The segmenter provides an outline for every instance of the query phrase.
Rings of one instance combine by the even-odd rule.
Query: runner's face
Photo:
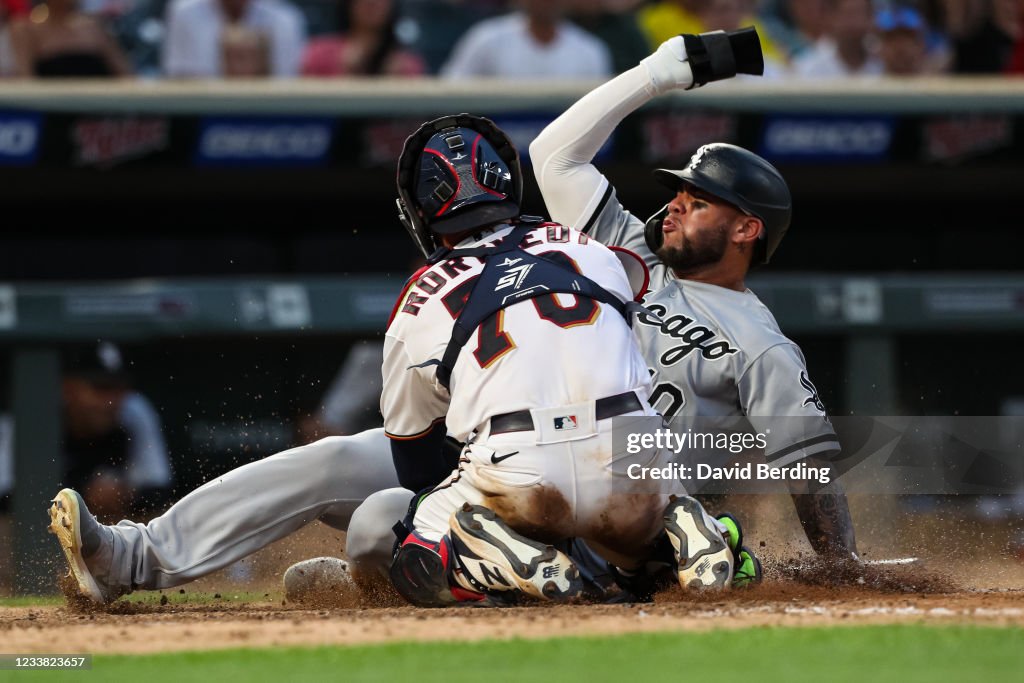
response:
[[[689,185],[684,185],[668,206],[668,212],[662,224],[664,242],[657,254],[664,264],[677,272],[684,273],[719,262],[724,255],[730,241],[732,228],[745,215],[732,205]]]

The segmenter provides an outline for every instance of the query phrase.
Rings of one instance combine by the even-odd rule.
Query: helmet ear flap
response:
[[[644,236],[647,246],[652,253],[657,253],[662,246],[664,241],[664,235],[662,229],[662,224],[668,213],[668,203],[646,221],[644,227]]]

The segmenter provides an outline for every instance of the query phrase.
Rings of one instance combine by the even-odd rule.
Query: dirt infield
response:
[[[27,653],[53,653],[130,654],[237,647],[340,645],[376,643],[400,640],[469,640],[519,637],[530,638],[675,630],[679,631],[766,626],[822,626],[897,623],[1024,625],[1024,592],[893,595],[863,589],[781,588],[774,586],[715,601],[687,602],[676,596],[644,605],[537,606],[495,610],[469,608],[437,610],[401,608],[311,610],[266,603],[211,605],[147,605],[120,613],[78,614],[63,608],[0,608],[0,636],[9,652]]]
[[[152,593],[141,603],[138,595],[128,596],[104,612],[78,613],[66,607],[0,607],[0,639],[9,653],[144,653],[217,648],[379,643],[400,640],[543,638],[554,636],[769,626],[820,626],[901,623],[1011,625],[1024,626],[1024,564],[1007,540],[1018,530],[1014,524],[969,522],[948,510],[938,515],[901,514],[884,501],[857,501],[859,545],[868,559],[920,556],[923,562],[908,566],[871,568],[857,572],[836,572],[818,565],[798,532],[790,506],[760,499],[734,501],[732,507],[751,520],[747,532],[766,561],[766,583],[753,589],[712,596],[696,596],[677,589],[664,592],[652,604],[612,605],[534,606],[495,610],[471,609],[424,610],[407,607],[338,607],[353,600],[315,608],[283,603],[279,577],[291,562],[317,555],[340,555],[345,536],[318,523],[236,565],[183,588],[167,591],[167,601]],[[209,598],[219,593],[228,598],[240,590],[256,596],[250,603]]]

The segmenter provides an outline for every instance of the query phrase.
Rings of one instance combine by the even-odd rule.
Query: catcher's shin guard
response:
[[[500,592],[519,591],[536,598],[557,601],[566,601],[578,598],[584,589],[578,569],[568,556],[551,546],[531,540],[513,531],[491,509],[466,504],[450,518],[450,539],[459,565],[454,576],[456,582],[472,590],[483,592]]]
[[[723,534],[724,527],[706,513],[698,501],[688,495],[673,499],[666,508],[664,514],[665,528],[674,549],[679,583],[685,589],[727,588],[731,585],[735,560],[733,552]]]

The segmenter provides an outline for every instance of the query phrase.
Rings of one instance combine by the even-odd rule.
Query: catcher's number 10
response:
[[[531,299],[539,317],[565,329],[577,326],[593,324],[596,320],[599,307],[595,300],[585,297],[575,296],[575,303],[570,306],[565,306],[560,303],[555,294],[546,294]],[[481,368],[486,368],[515,347],[512,337],[503,329],[504,313],[503,309],[488,317],[478,328],[478,345],[473,354]],[[442,298],[443,303],[453,319],[457,319],[466,304],[478,277],[473,277],[460,284]],[[560,261],[579,273],[578,267],[563,252],[549,251],[539,255]]]

